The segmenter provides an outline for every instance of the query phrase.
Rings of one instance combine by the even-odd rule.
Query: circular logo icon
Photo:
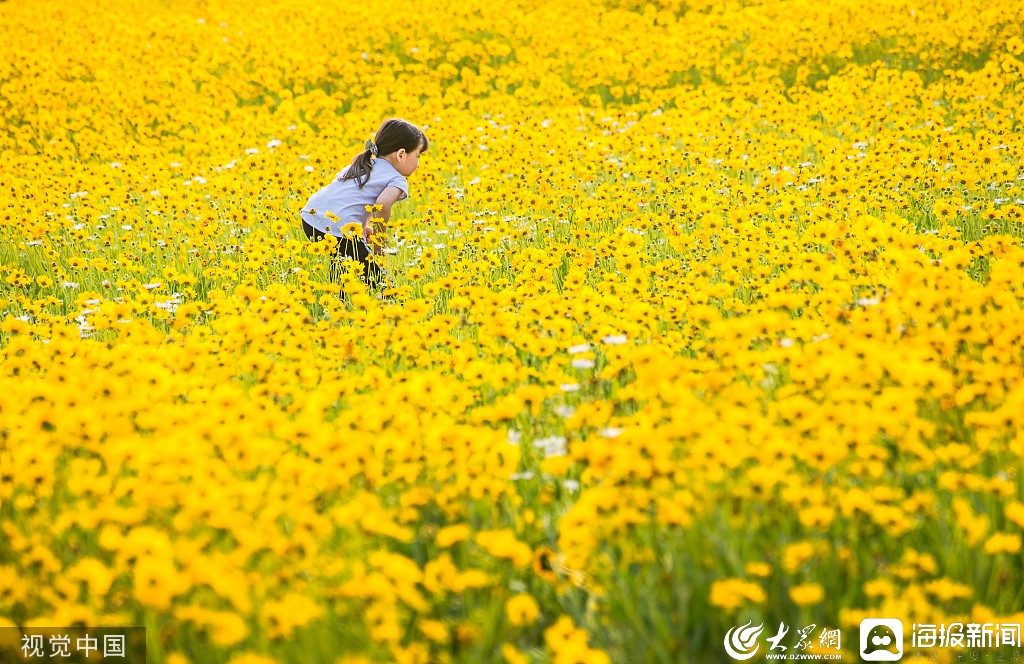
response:
[[[897,619],[866,619],[861,622],[860,632],[861,658],[865,661],[897,661],[903,658],[903,626],[901,621]]]
[[[725,636],[724,641],[725,650],[729,656],[736,660],[742,661],[752,658],[757,652],[759,645],[757,638],[763,630],[763,623],[756,627],[752,627],[752,621],[748,621],[744,626],[731,628]]]

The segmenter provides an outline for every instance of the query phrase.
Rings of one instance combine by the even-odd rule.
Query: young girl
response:
[[[382,218],[384,224],[389,220],[393,204],[408,197],[407,179],[418,167],[420,154],[427,150],[428,142],[424,132],[414,125],[402,119],[390,119],[383,122],[372,140],[366,142],[365,151],[356,156],[348,167],[340,172],[333,181],[311,196],[301,212],[303,231],[310,240],[319,241],[326,235],[335,236],[338,240],[331,271],[332,281],[337,277],[338,262],[346,257],[360,261],[363,282],[372,287],[388,283],[387,276],[377,262],[369,260],[370,254],[380,255],[382,246],[371,237],[377,230],[369,221],[370,217]],[[346,237],[342,229],[352,223],[360,224],[363,232],[356,237]],[[367,207],[378,205],[380,211],[368,212]]]

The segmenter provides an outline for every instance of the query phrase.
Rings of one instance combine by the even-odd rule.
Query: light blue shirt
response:
[[[355,179],[341,180],[348,167],[339,172],[333,181],[311,196],[301,212],[302,219],[321,232],[341,237],[343,226],[353,222],[365,225],[370,215],[365,206],[373,205],[386,187],[393,186],[401,190],[398,200],[404,200],[408,195],[407,179],[403,176],[386,160],[377,157],[373,162],[369,178],[361,189]],[[332,221],[325,216],[328,211],[337,216],[339,221]]]

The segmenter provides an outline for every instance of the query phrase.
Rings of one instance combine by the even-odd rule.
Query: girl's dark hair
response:
[[[424,132],[414,125],[402,119],[393,118],[384,121],[375,134],[374,141],[378,154],[382,156],[395,152],[401,149],[411,152],[422,146],[422,152],[427,150],[428,142]],[[367,149],[355,157],[341,180],[355,179],[361,189],[369,179],[372,166],[372,157],[375,156],[371,149]]]

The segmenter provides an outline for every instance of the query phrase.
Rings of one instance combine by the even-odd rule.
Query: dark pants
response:
[[[372,287],[386,286],[390,283],[385,272],[376,262],[369,260],[370,251],[365,241],[361,237],[352,239],[336,237],[338,241],[335,252],[331,260],[330,276],[332,281],[338,281],[338,273],[342,260],[346,257],[359,261],[361,265],[360,275],[364,283]],[[328,235],[302,220],[302,228],[308,239],[318,242]]]

